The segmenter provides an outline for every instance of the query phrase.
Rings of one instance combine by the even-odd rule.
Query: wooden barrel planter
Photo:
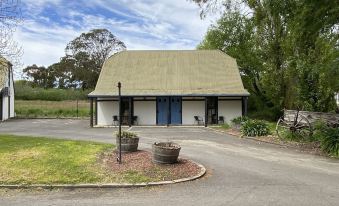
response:
[[[129,152],[133,152],[137,151],[139,139],[139,137],[137,137],[137,134],[130,132],[126,131],[122,131],[121,134],[121,151],[125,153]],[[120,144],[119,139],[119,135],[117,132],[116,136],[116,140],[117,150],[119,151]]]
[[[181,148],[178,144],[171,142],[160,142],[158,143],[154,143],[152,146],[153,160],[155,163],[166,164],[172,164],[177,162],[178,160],[179,153]]]
[[[125,153],[129,152],[133,152],[137,151],[139,139],[139,137],[122,137],[121,140],[121,151]],[[116,137],[116,140],[117,150],[119,150],[119,137]]]

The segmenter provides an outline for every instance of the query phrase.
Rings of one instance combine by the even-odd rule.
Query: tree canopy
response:
[[[40,67],[33,65],[26,68],[23,71],[26,76],[33,80],[35,86],[42,86],[47,85],[47,88],[56,86],[59,88],[75,88],[80,87],[84,89],[90,88],[94,88],[104,62],[108,57],[116,52],[126,49],[125,44],[116,37],[109,31],[106,29],[95,29],[85,33],[83,33],[67,44],[65,51],[65,56],[61,58],[59,62],[49,66],[48,68]],[[48,83],[45,82],[46,74],[48,77]]]
[[[223,2],[224,7],[219,9],[223,11],[222,17],[213,25],[209,29],[204,39],[199,45],[198,49],[219,49],[223,51],[237,59],[245,86],[252,95],[250,101],[252,109],[266,109],[276,116],[282,108],[302,109],[314,111],[333,111],[336,107],[334,99],[334,93],[339,91],[339,1],[326,0],[322,1],[310,0],[288,0],[284,1],[266,0],[251,0],[233,1],[227,0]],[[205,14],[214,6],[219,5],[213,0],[194,0],[202,7]]]
[[[34,87],[51,88],[54,87],[55,84],[54,83],[55,79],[53,75],[53,71],[43,66],[38,66],[34,64],[33,65],[26,67],[23,71],[29,78],[33,79],[32,84],[33,88]]]

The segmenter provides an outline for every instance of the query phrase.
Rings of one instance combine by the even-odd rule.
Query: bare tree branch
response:
[[[13,34],[18,26],[22,21],[21,11],[20,6],[20,0],[0,0],[0,55],[2,56],[12,63],[14,67],[18,67],[21,63],[20,59],[23,53],[22,47],[13,39]]]

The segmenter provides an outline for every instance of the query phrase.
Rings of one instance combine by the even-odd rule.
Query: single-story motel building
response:
[[[228,123],[234,118],[247,114],[247,101],[249,94],[244,88],[237,64],[235,59],[218,50],[181,50],[135,51],[121,51],[107,59],[102,68],[95,90],[89,94],[91,113],[90,126],[102,126],[117,125],[119,118],[119,97],[117,84],[121,81],[121,124],[126,125],[201,125],[216,124],[224,122]]]

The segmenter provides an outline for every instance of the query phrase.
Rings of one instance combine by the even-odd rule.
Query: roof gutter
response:
[[[217,97],[215,96],[222,97],[247,97],[251,95],[249,93],[245,93],[243,94],[192,94],[174,95],[169,95],[171,94],[163,95],[165,94],[157,95],[121,95],[124,97],[165,97],[169,96],[178,97]],[[118,97],[118,95],[93,95],[89,94],[88,97],[89,98],[107,98]]]

